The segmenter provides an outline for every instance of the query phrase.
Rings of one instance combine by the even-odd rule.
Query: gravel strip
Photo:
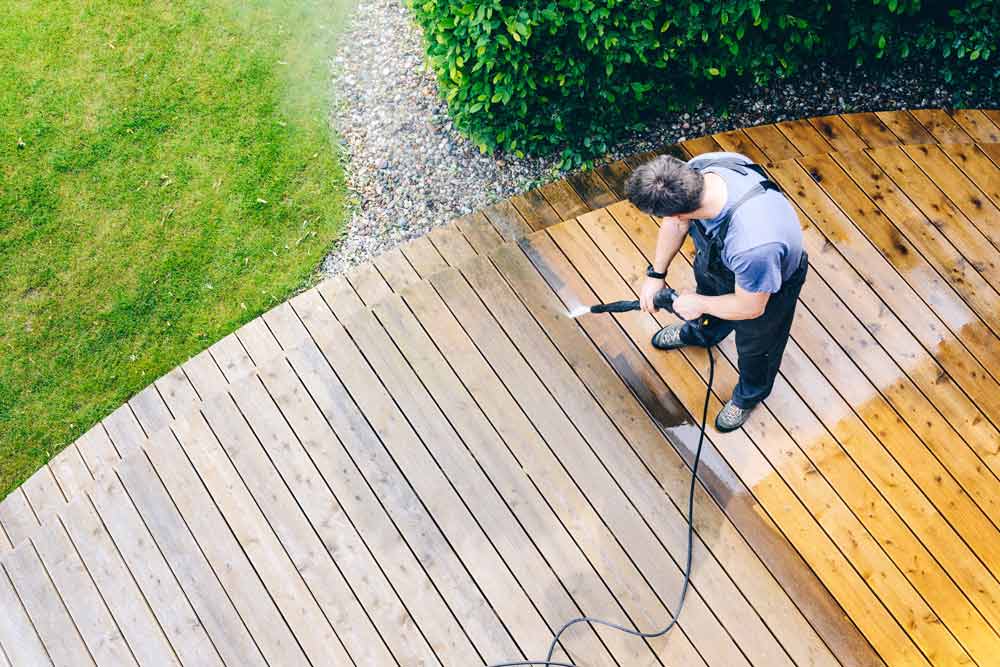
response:
[[[484,155],[453,128],[431,72],[425,68],[421,29],[413,22],[403,0],[360,0],[340,42],[343,46],[333,59],[333,124],[340,137],[351,195],[349,229],[324,261],[323,272],[335,274],[448,221],[561,176],[555,169],[558,157],[521,159],[511,155]],[[698,136],[759,124],[844,112],[949,106],[951,90],[932,69],[913,62],[911,67],[877,75],[817,63],[790,79],[764,87],[753,87],[731,100],[727,118],[706,105],[694,113],[667,114],[654,126],[623,141],[607,154],[608,161]],[[981,106],[996,106],[996,101],[983,101]]]

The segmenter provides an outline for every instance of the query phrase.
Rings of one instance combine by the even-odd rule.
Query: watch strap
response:
[[[646,275],[649,277],[664,280],[666,277],[666,272],[656,272],[652,264],[649,264],[646,270]]]

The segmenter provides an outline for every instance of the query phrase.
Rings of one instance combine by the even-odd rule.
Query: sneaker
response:
[[[672,350],[681,348],[687,346],[681,339],[680,333],[685,323],[676,323],[664,327],[653,336],[651,340],[653,346],[662,350]]]
[[[736,406],[731,399],[723,407],[717,416],[715,422],[716,429],[720,432],[726,433],[740,428],[747,420],[753,408],[744,409]]]

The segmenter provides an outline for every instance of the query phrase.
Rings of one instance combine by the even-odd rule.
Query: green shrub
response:
[[[591,0],[527,1],[515,4],[499,0],[460,3],[447,0],[413,0],[412,9],[424,30],[428,56],[457,126],[486,152],[499,148],[520,154],[555,150],[571,138],[579,138],[583,145],[567,147],[564,157],[602,153],[616,134],[639,123],[655,107],[674,112],[699,101],[699,86],[729,77],[749,77],[760,84],[791,71],[800,51],[806,51],[819,39],[805,21],[786,12],[795,4],[784,0],[766,4],[744,0],[713,3],[608,0],[600,4]]]
[[[1000,91],[1000,66],[996,57],[997,45],[1000,40],[1000,4],[995,0],[971,0],[960,7],[948,10],[944,26],[939,29],[936,24],[926,26],[917,40],[919,47],[940,53],[942,60],[942,71],[946,81],[954,81],[957,86],[958,102],[976,95],[987,96],[993,99]]]
[[[951,75],[958,77],[957,56],[964,68],[975,62],[980,79],[996,74],[985,65],[1000,25],[995,2],[988,0],[936,3],[933,9],[925,8],[919,0],[830,0],[826,2],[792,2],[788,0],[724,0],[713,2],[693,0],[519,0],[409,0],[416,19],[424,30],[427,55],[456,126],[485,151],[500,149],[520,155],[562,151],[563,166],[576,166],[606,152],[608,145],[655,114],[692,108],[703,100],[731,92],[735,86],[761,85],[794,72],[807,60],[819,57],[842,59],[874,67],[896,63],[911,56],[918,47],[952,59]]]

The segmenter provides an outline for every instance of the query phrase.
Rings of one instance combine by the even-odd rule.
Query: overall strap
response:
[[[731,220],[737,209],[750,200],[771,190],[780,192],[780,188],[774,183],[768,179],[759,182],[749,189],[730,209],[727,213],[717,229],[714,238],[719,240],[719,242],[724,242],[726,237]]]
[[[711,167],[723,167],[744,175],[749,174],[748,170],[752,170],[762,177],[767,178],[766,173],[760,165],[750,162],[743,162],[737,159],[725,157],[707,159],[692,167],[699,171]],[[692,159],[697,160],[697,157]]]

